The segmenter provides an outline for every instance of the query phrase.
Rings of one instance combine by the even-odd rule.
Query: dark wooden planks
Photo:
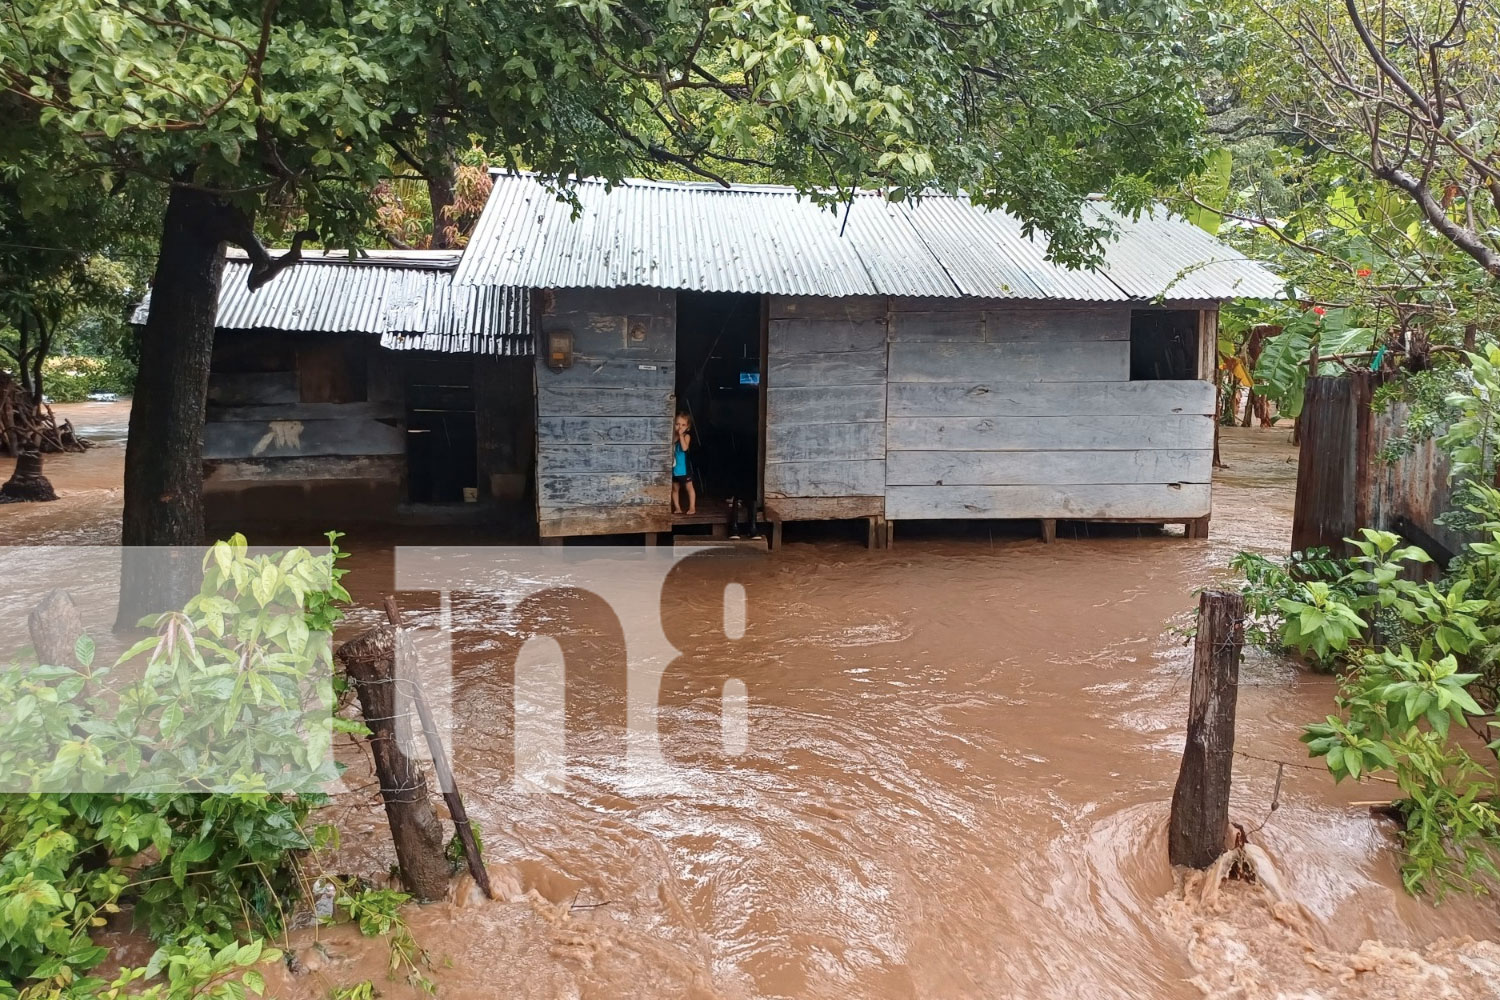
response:
[[[559,508],[596,507],[648,506],[671,502],[668,493],[671,474],[669,466],[650,473],[596,473],[538,474],[538,496],[541,503]]]
[[[214,373],[210,374],[207,400],[210,404],[227,405],[239,405],[294,404],[300,402],[300,393],[297,372],[252,373]]]
[[[885,508],[885,498],[880,495],[870,496],[807,497],[767,497],[765,506],[768,517],[775,521],[800,521],[848,519],[883,515]]]
[[[266,459],[208,460],[204,461],[205,487],[217,487],[225,484],[251,481],[262,482],[303,482],[325,480],[365,480],[375,482],[399,482],[404,478],[406,467],[405,455],[385,456],[333,457],[295,457]]]
[[[675,364],[669,360],[651,359],[588,359],[575,356],[574,366],[555,372],[546,367],[544,358],[538,361],[537,378],[537,390],[566,388],[592,390],[604,388],[651,389],[670,394],[675,388]]]
[[[542,417],[537,420],[538,445],[564,444],[623,445],[657,444],[670,447],[671,416],[662,415],[658,417]]]
[[[537,387],[537,414],[542,417],[561,416],[658,416],[670,413],[672,404],[669,392],[662,386],[623,386],[570,384],[558,385],[550,377],[550,372],[543,376],[545,382]]]
[[[669,505],[625,506],[611,504],[606,506],[594,507],[545,508],[539,514],[539,535],[544,538],[556,538],[573,536],[671,531],[673,523]]]
[[[670,446],[664,443],[646,444],[615,444],[605,448],[592,445],[552,444],[537,456],[538,473],[542,475],[560,475],[590,473],[655,473],[670,467],[672,456]]]
[[[884,321],[887,310],[887,299],[883,296],[818,297],[773,295],[769,302],[769,318],[773,321],[788,318],[809,321],[845,321],[856,322],[872,320]]]
[[[883,317],[873,319],[812,321],[797,319],[770,320],[769,332],[773,342],[782,345],[785,353],[804,354],[835,353],[883,350],[886,342],[886,324]]]
[[[768,361],[767,385],[772,388],[841,386],[855,384],[881,385],[886,381],[886,353],[884,349],[835,353],[795,354],[792,346],[784,345],[778,350],[774,340]]]
[[[407,438],[401,427],[372,420],[273,420],[269,421],[213,421],[205,424],[203,434],[203,455],[204,459],[265,458],[311,456],[405,455]]]

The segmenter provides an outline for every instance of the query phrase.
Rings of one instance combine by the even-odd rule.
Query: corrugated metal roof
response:
[[[1263,266],[1247,265],[1246,258],[1202,229],[1159,209],[1133,220],[1102,203],[1093,201],[1088,207],[1098,218],[1114,223],[1120,237],[1110,246],[1104,269],[1110,280],[1134,298],[1160,297],[1181,300],[1245,298],[1281,298],[1285,293],[1285,282]]]
[[[494,172],[494,189],[455,274],[458,285],[507,285],[546,288],[642,286],[707,291],[838,296],[873,294],[1084,301],[1126,301],[1134,299],[1212,300],[1280,296],[1283,283],[1276,276],[1183,219],[1160,212],[1133,222],[1093,203],[1085,210],[1101,213],[1119,225],[1121,238],[1105,246],[1106,265],[1099,271],[1073,271],[1046,260],[1043,240],[1025,237],[1016,217],[972,205],[967,198],[927,195],[917,202],[889,203],[876,191],[857,192],[847,211],[825,209],[786,187],[628,180],[610,189],[602,180],[583,179],[570,186],[582,209],[575,221],[572,208],[532,175]]]
[[[293,332],[363,333],[380,336],[382,346],[397,349],[526,356],[532,352],[529,291],[519,288],[455,286],[452,279],[460,254],[452,251],[361,251],[361,256],[311,254],[253,292],[246,286],[251,264],[241,251],[229,251],[221,282],[216,327],[227,330],[272,329]],[[149,314],[150,294],[136,308],[131,322],[144,325]]]

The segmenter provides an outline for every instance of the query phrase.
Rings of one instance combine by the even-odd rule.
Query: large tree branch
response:
[[[1411,84],[1401,72],[1388,58],[1369,30],[1354,0],[1345,0],[1344,4],[1349,17],[1364,47],[1382,74],[1407,96],[1431,121],[1436,119],[1425,97]]]
[[[243,249],[251,260],[251,270],[247,280],[247,289],[254,291],[272,280],[284,270],[302,260],[302,246],[305,241],[316,237],[316,233],[310,230],[302,230],[295,233],[291,248],[280,256],[272,257],[255,232],[251,217],[244,211],[232,205],[223,204],[222,237],[225,242],[231,243]]]
[[[1420,179],[1401,169],[1387,165],[1377,165],[1374,171],[1376,177],[1389,183],[1406,192],[1419,208],[1430,225],[1459,249],[1473,259],[1491,275],[1500,278],[1500,254],[1475,232],[1462,226],[1451,219],[1442,205]]]

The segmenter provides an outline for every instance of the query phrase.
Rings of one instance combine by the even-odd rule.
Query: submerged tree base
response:
[[[59,499],[50,481],[43,475],[41,454],[35,452],[23,452],[17,459],[13,475],[0,489],[0,503],[53,501]]]

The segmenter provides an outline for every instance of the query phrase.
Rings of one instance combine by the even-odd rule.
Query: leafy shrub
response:
[[[42,388],[47,397],[56,402],[74,402],[86,399],[90,392],[103,392],[130,395],[134,390],[136,365],[125,358],[111,357],[61,356],[48,358],[43,364]]]
[[[1336,713],[1306,727],[1302,738],[1312,756],[1322,757],[1336,780],[1376,777],[1393,782],[1402,794],[1404,882],[1409,891],[1487,890],[1489,879],[1500,879],[1493,852],[1500,847],[1500,776],[1495,755],[1500,741],[1490,742],[1482,759],[1475,759],[1455,736],[1487,713],[1470,689],[1494,691],[1495,654],[1500,640],[1500,491],[1489,486],[1473,494],[1484,524],[1490,525],[1489,540],[1472,543],[1438,583],[1409,579],[1408,568],[1431,560],[1421,548],[1402,545],[1395,534],[1367,529],[1349,542],[1356,554],[1342,560],[1306,556],[1281,564],[1243,553],[1235,563],[1246,575],[1247,608],[1256,627],[1247,627],[1247,639],[1301,654],[1317,664],[1342,670]],[[1310,566],[1322,579],[1301,578]]]
[[[253,557],[239,535],[215,545],[205,558],[203,588],[181,611],[151,616],[142,622],[156,631],[120,658],[139,672],[114,697],[96,693],[109,670],[93,667],[93,643],[80,638],[77,664],[0,670],[0,781],[19,793],[0,797],[0,982],[71,990],[104,985],[82,976],[105,957],[89,935],[126,906],[164,947],[141,976],[167,973],[166,997],[188,982],[206,991],[225,974],[260,960],[239,940],[246,934],[279,932],[285,925],[284,907],[299,896],[298,853],[318,845],[318,833],[306,830],[307,813],[323,799],[306,789],[336,774],[331,757],[332,714],[303,708],[309,686],[325,697],[331,673],[331,628],[345,600],[336,544],[319,556],[302,549]],[[244,987],[225,983],[230,995]]]

